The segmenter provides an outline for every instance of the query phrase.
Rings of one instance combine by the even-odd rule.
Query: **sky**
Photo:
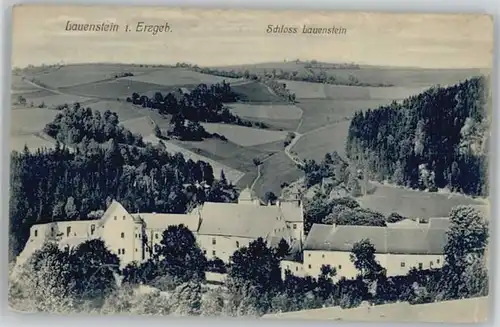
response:
[[[493,21],[490,16],[474,14],[395,14],[381,13],[282,11],[183,9],[160,7],[21,5],[15,7],[13,12],[12,67],[43,64],[112,62],[154,64],[173,64],[177,62],[187,62],[204,66],[219,66],[273,62],[296,59],[329,62],[352,62],[368,65],[395,66],[434,68],[490,68],[492,64],[493,42]],[[103,22],[112,22],[120,26],[120,32],[77,32],[64,30],[68,20],[74,23],[99,24]],[[343,27],[348,31],[343,35],[311,35],[299,33],[304,25],[315,27]],[[168,22],[172,32],[156,34],[134,32],[138,22],[163,25]],[[271,25],[297,26],[299,34],[266,34],[266,28]],[[126,33],[124,29],[127,23],[133,31]]]

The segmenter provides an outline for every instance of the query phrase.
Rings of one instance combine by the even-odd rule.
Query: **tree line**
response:
[[[155,255],[146,262],[129,264],[123,269],[117,269],[118,258],[109,252],[100,240],[87,241],[73,249],[59,250],[56,245],[50,243],[34,253],[16,276],[12,274],[9,286],[9,303],[19,310],[45,311],[65,313],[80,312],[156,314],[230,316],[261,316],[265,314],[333,306],[348,308],[356,307],[363,303],[380,304],[402,301],[413,303],[422,303],[487,295],[489,282],[485,259],[488,236],[488,228],[483,217],[473,208],[462,206],[452,210],[450,217],[451,222],[444,251],[445,259],[443,268],[427,270],[412,269],[406,276],[388,276],[386,271],[375,258],[376,250],[368,239],[363,239],[354,244],[349,258],[359,273],[355,279],[336,278],[335,264],[322,266],[320,276],[297,277],[287,271],[282,279],[280,263],[291,251],[284,240],[275,248],[269,248],[262,237],[234,252],[228,265],[225,285],[212,290],[205,288],[205,273],[208,262],[197,245],[193,234],[184,226],[171,226],[163,233],[161,242],[154,251]],[[133,292],[139,285],[148,285],[156,289],[153,293],[143,294]]]
[[[347,151],[348,157],[369,172],[372,178],[379,180],[389,180],[399,185],[433,191],[444,188],[467,194],[484,196],[488,194],[487,172],[488,154],[487,148],[489,123],[487,112],[487,94],[485,77],[476,77],[450,87],[433,87],[418,95],[406,99],[402,102],[355,114],[350,126],[347,142]]]
[[[247,69],[227,70],[216,68],[201,67],[184,63],[177,63],[176,67],[188,68],[197,72],[231,78],[244,78],[254,80],[274,80],[279,79],[283,80],[300,81],[335,85],[358,86],[387,87],[394,85],[387,83],[369,83],[361,81],[354,75],[350,74],[346,77],[334,73],[335,69],[341,70],[346,69],[359,69],[359,67],[355,68],[345,67],[334,67],[318,64],[314,64],[310,62],[305,64],[297,69],[287,70],[282,69],[258,70]],[[295,94],[292,98],[295,99]]]

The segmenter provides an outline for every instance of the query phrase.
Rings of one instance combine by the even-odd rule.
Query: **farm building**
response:
[[[374,246],[376,251],[375,255],[376,259],[387,271],[387,276],[405,275],[413,268],[420,269],[441,268],[444,261],[444,248],[446,241],[447,219],[439,218],[436,220],[431,218],[428,224],[401,222],[399,226],[385,227],[363,226],[343,226],[314,224],[305,241],[303,249],[303,262],[289,261],[282,261],[281,266],[283,273],[288,269],[293,274],[300,277],[307,276],[317,277],[320,273],[322,265],[329,265],[337,270],[337,277],[355,278],[358,272],[350,258],[353,246],[357,242],[367,238]]]
[[[249,189],[241,191],[238,203],[215,203],[207,202],[186,214],[142,213],[129,213],[118,201],[113,201],[99,220],[69,221],[32,225],[30,232],[30,236],[26,245],[17,262],[22,263],[48,240],[57,241],[61,247],[74,246],[91,239],[101,238],[112,252],[119,256],[122,266],[134,261],[140,262],[149,258],[162,238],[162,233],[170,226],[184,225],[194,234],[200,247],[209,259],[217,257],[227,263],[234,251],[261,237],[271,246],[277,245],[282,238],[290,244],[294,242],[295,237],[301,238],[303,234],[303,220],[301,203],[282,201],[272,205],[262,205]]]

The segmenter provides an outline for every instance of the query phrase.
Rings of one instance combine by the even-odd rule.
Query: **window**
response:
[[[123,231],[121,234],[121,238],[125,238],[125,235]]]
[[[117,216],[114,216],[114,220],[117,220]]]
[[[155,233],[155,239],[159,239],[159,234],[157,233]]]
[[[135,248],[135,252],[138,252],[138,250],[139,249]]]
[[[342,265],[339,265],[338,268],[339,270],[342,269]]]
[[[296,230],[297,228],[297,224],[293,224],[293,229]]]
[[[122,249],[122,254],[125,254],[125,249]]]
[[[323,260],[325,257],[325,255],[323,253],[322,256]]]
[[[216,252],[214,249],[212,252],[213,257],[214,256],[216,256]]]
[[[309,252],[308,257],[311,257],[311,254]]]
[[[71,232],[71,226],[68,226],[66,232],[67,236],[69,237],[69,236]]]
[[[34,236],[37,237],[38,233],[38,231],[36,230],[34,230]]]
[[[239,241],[236,241],[236,247],[239,248],[240,246]]]
[[[54,236],[55,232],[54,231],[54,227],[51,227],[51,235]]]
[[[118,249],[118,253],[120,256],[121,252],[121,249]]]
[[[203,251],[204,256],[205,255],[207,254],[207,250],[205,248]]]
[[[401,262],[400,266],[403,268],[405,267],[405,262]]]
[[[430,261],[430,267],[434,266],[433,265],[433,261]]]
[[[298,266],[294,267],[297,268],[294,270],[298,271]]]
[[[422,269],[423,268],[423,264],[421,263],[418,264],[419,269]]]
[[[127,219],[126,218],[125,214],[123,217],[123,220]]]
[[[440,259],[438,259],[436,261],[438,265],[440,263]]]
[[[92,224],[90,230],[91,228],[91,235],[94,235],[95,230],[95,226],[96,225]]]
[[[311,269],[311,265],[309,263],[308,268]]]
[[[216,245],[216,240],[214,237],[212,240],[212,245]]]

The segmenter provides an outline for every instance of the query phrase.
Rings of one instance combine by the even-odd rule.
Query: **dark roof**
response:
[[[438,228],[421,227],[400,229],[402,228],[379,227],[365,226],[336,226],[330,225],[314,224],[308,235],[304,246],[304,250],[343,251],[350,252],[355,243],[364,239],[369,239],[374,246],[377,253],[408,254],[443,254],[446,241],[446,229]]]

